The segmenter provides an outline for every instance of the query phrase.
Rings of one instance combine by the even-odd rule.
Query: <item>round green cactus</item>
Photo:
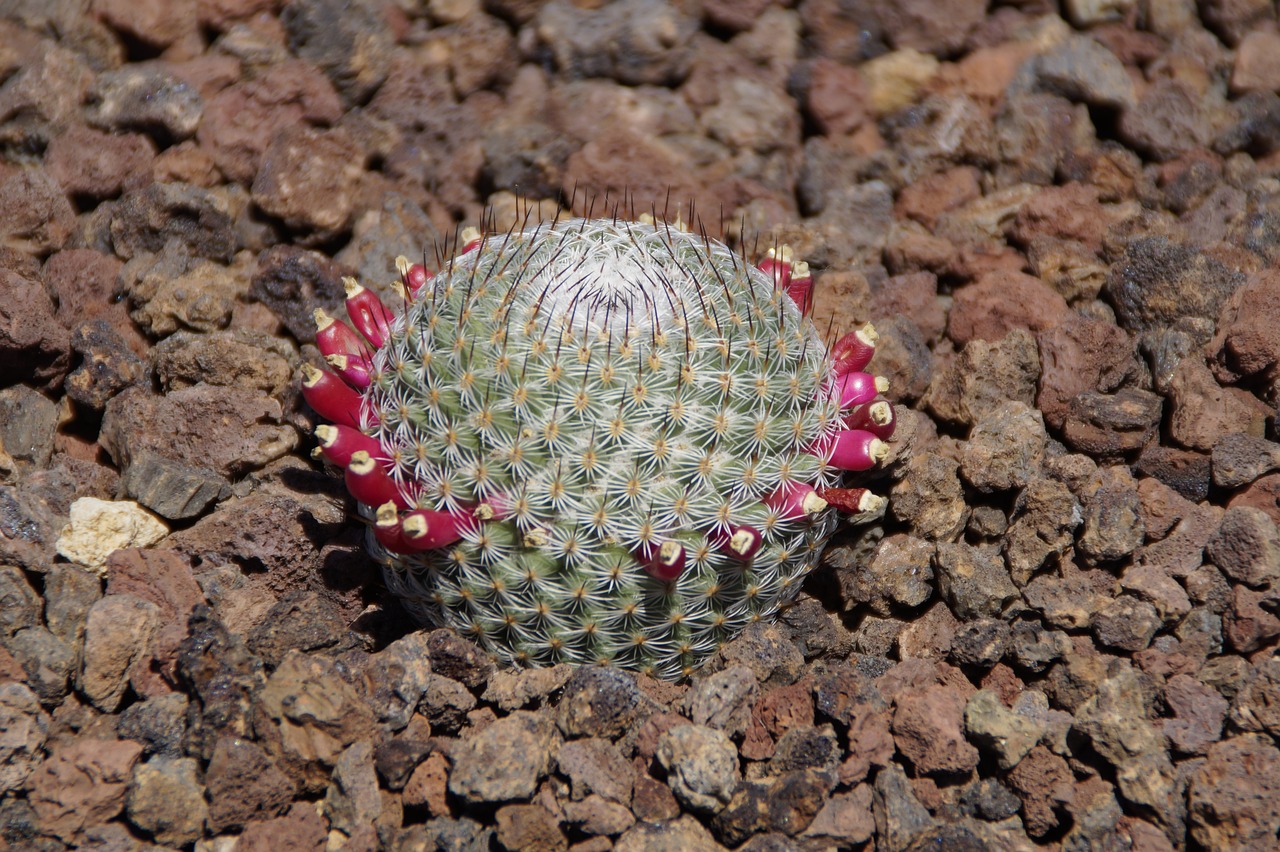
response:
[[[861,372],[875,339],[869,327],[849,337],[835,360],[800,305],[808,291],[807,270],[778,255],[758,269],[720,243],[665,224],[573,219],[481,239],[475,238],[435,276],[404,263],[405,310],[393,314],[354,281],[349,286],[348,312],[373,349],[342,324],[321,316],[320,345],[353,392],[313,370],[304,383],[309,402],[340,425],[318,429],[324,454],[340,465],[370,527],[370,547],[390,588],[421,622],[452,626],[500,658],[517,664],[610,663],[667,677],[682,677],[751,621],[770,618],[794,598],[836,523],[836,507],[863,514],[880,510],[883,501],[862,489],[840,489],[843,468],[866,469],[883,458],[893,416],[874,379]]]

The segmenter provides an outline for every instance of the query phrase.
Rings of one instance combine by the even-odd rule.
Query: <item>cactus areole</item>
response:
[[[875,348],[870,325],[842,337],[829,351],[803,309],[811,282],[807,267],[780,248],[755,267],[721,243],[657,221],[564,220],[488,237],[464,231],[462,251],[437,274],[400,259],[402,310],[391,311],[369,290],[347,279],[349,325],[317,311],[318,345],[331,369],[306,368],[302,389],[310,405],[332,424],[318,427],[319,453],[340,468],[369,528],[368,545],[393,593],[426,625],[450,625],[501,659],[520,665],[610,663],[667,678],[684,677],[749,623],[773,617],[798,594],[802,578],[814,568],[841,512],[864,519],[881,513],[885,500],[845,481],[846,471],[866,471],[884,460],[893,423],[882,380],[863,372]]]

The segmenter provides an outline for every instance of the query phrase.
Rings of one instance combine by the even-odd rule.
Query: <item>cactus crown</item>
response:
[[[796,265],[781,259],[768,274],[717,242],[661,223],[569,219],[474,241],[433,278],[405,263],[406,310],[395,316],[352,281],[348,289],[352,320],[378,349],[371,354],[348,328],[331,320],[330,359],[350,386],[364,388],[353,413],[345,386],[326,396],[318,373],[303,384],[317,410],[352,424],[319,431],[325,456],[341,465],[371,527],[370,544],[392,590],[423,622],[452,625],[509,662],[534,664],[610,662],[667,677],[684,675],[749,622],[772,616],[794,597],[836,522],[821,490],[855,514],[881,507],[861,489],[835,489],[843,467],[867,468],[883,457],[883,445],[869,431],[843,430],[842,409],[875,396],[876,385],[860,378],[875,335],[841,371],[786,286]],[[867,428],[882,428],[887,406],[881,402]]]

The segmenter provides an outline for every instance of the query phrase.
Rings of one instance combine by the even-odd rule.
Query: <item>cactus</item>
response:
[[[718,242],[657,221],[566,220],[482,238],[464,231],[462,251],[435,276],[400,258],[402,311],[391,312],[371,291],[347,279],[349,325],[317,311],[317,343],[331,370],[304,369],[303,395],[332,424],[317,427],[320,454],[340,468],[369,528],[369,547],[393,592],[423,624],[452,626],[500,658],[518,665],[611,663],[668,678],[683,677],[749,623],[772,617],[794,598],[836,524],[838,509],[862,519],[881,513],[885,501],[863,488],[844,487],[844,471],[866,470],[883,461],[894,420],[883,380],[864,373],[876,340],[869,325],[840,339],[829,352],[805,311],[811,282],[807,267],[780,248],[755,267]]]

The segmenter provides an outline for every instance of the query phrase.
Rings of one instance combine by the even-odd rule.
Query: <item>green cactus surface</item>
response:
[[[371,381],[363,396],[365,422],[385,451],[391,476],[416,507],[483,517],[450,546],[414,553],[393,552],[370,535],[370,550],[383,565],[386,582],[413,615],[428,625],[450,625],[502,659],[526,665],[611,663],[668,678],[684,676],[749,623],[770,618],[795,597],[836,523],[834,508],[789,518],[761,500],[789,484],[832,485],[843,475],[808,449],[841,426],[830,357],[814,325],[772,278],[720,243],[661,223],[567,220],[486,238],[445,265],[393,321],[387,341],[373,355]],[[652,576],[635,556],[664,547],[682,546],[687,562],[673,581]],[[717,546],[733,524],[758,529],[763,542],[752,558],[743,560]],[[360,506],[371,520],[376,507]]]

